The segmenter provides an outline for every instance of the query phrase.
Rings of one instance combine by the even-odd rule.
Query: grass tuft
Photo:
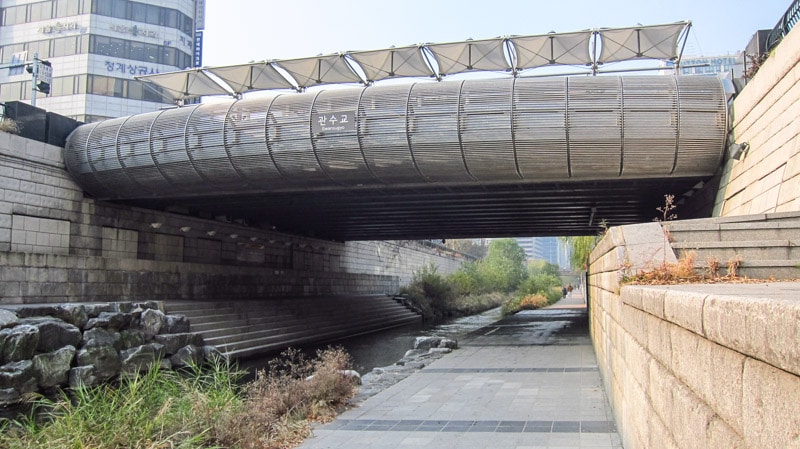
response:
[[[220,362],[179,372],[162,370],[155,366],[145,373],[122,379],[115,385],[107,384],[94,387],[81,386],[64,393],[56,399],[37,398],[32,415],[16,420],[0,420],[0,447],[7,449],[198,449],[203,448],[258,449],[290,447],[302,441],[310,432],[309,420],[332,420],[337,408],[354,394],[355,388],[351,379],[340,372],[349,367],[349,356],[341,348],[318,352],[318,359],[308,360],[297,351],[289,351],[272,363],[268,372],[262,370],[255,381],[240,386],[242,373],[230,365]]]
[[[112,448],[129,449],[171,447],[188,449],[206,447],[207,434],[213,427],[215,418],[235,407],[238,402],[235,383],[238,374],[227,367],[218,366],[209,371],[195,370],[185,377],[174,371],[162,370],[156,365],[145,373],[121,379],[117,385],[106,384],[94,387],[80,386],[63,393],[55,399],[39,398],[34,405],[34,413],[18,421],[2,422],[3,431],[0,435],[0,446],[12,449],[52,448],[77,449]],[[215,407],[218,413],[208,413],[210,407]]]

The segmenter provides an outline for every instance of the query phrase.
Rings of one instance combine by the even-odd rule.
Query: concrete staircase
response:
[[[731,217],[722,217],[703,219],[662,222],[667,230],[672,247],[679,258],[693,251],[695,255],[695,268],[701,271],[708,268],[710,258],[715,258],[719,263],[721,273],[726,274],[728,261],[739,257],[741,262],[738,272],[739,276],[762,279],[800,279],[800,212],[789,212]]]
[[[202,334],[207,344],[214,345],[230,358],[243,358],[284,349],[291,346],[329,341],[346,337],[383,330],[408,324],[421,322],[421,316],[386,295],[346,296],[272,299],[236,301],[165,301],[165,307],[168,313],[183,314],[191,321],[191,331]]]

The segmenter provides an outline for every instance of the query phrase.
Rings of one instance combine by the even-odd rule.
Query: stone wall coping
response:
[[[800,282],[772,282],[752,284],[699,284],[654,286],[628,285],[622,287],[620,296],[623,303],[682,327],[715,343],[773,366],[784,371],[800,376],[800,286]]]

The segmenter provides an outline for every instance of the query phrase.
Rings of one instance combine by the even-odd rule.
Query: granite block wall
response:
[[[749,143],[749,149],[739,160],[727,159],[716,183],[708,184],[717,189],[714,207],[714,216],[744,215],[762,213],[800,211],[800,29],[792,29],[735,99],[731,109],[732,138],[735,143]]]
[[[218,218],[201,218],[180,213],[148,210],[85,198],[63,168],[61,148],[0,132],[0,304],[78,301],[114,301],[168,299],[211,299],[317,295],[394,293],[411,279],[414,270],[433,262],[443,274],[455,271],[464,260],[458,255],[443,249],[411,241],[335,242],[280,233]]]
[[[658,223],[611,228],[592,254],[590,270],[590,328],[598,362],[625,449],[696,448],[781,448],[800,447],[800,344],[797,324],[800,320],[800,283],[705,285],[648,286],[622,285],[620,281],[624,274],[658,266],[665,261],[671,263],[676,259],[670,247],[664,252],[664,236]]]

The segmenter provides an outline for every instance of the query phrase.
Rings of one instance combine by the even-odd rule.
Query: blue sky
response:
[[[743,0],[597,0],[593,1],[577,0],[412,0],[394,1],[312,0],[300,1],[282,0],[207,0],[203,64],[207,66],[228,65],[268,59],[290,59],[344,51],[376,49],[427,42],[446,42],[514,35],[544,34],[551,31],[568,32],[601,27],[621,27],[669,23],[690,19],[693,24],[684,55],[713,56],[742,50],[756,30],[772,28],[790,5],[790,0],[747,1]]]

